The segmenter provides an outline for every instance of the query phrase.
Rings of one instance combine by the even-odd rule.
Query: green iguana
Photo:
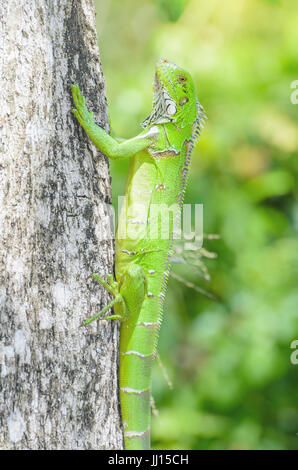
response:
[[[98,318],[113,306],[114,313],[103,318],[120,320],[121,324],[119,361],[120,367],[119,375],[121,411],[123,422],[125,449],[150,449],[150,402],[152,370],[162,316],[162,307],[171,260],[174,219],[170,218],[168,230],[164,231],[156,211],[159,206],[174,208],[175,216],[179,218],[192,150],[198,138],[204,116],[203,109],[196,96],[193,80],[187,72],[165,59],[160,59],[156,66],[154,89],[153,109],[149,117],[142,123],[143,131],[135,137],[120,143],[95,124],[77,84],[72,86],[73,99],[76,107],[73,111],[80,124],[96,146],[103,154],[112,159],[131,158],[125,193],[126,199],[121,211],[116,238],[116,253],[115,278],[109,274],[106,281],[97,275],[93,277],[112,294],[113,300],[97,314],[82,324],[87,325]]]

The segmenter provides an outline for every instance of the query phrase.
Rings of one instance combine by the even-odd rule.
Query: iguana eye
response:
[[[178,77],[178,81],[182,83],[186,82],[187,80],[187,78],[183,75],[179,75]]]
[[[190,100],[186,97],[182,97],[181,99],[180,97],[179,104],[181,106],[182,106]]]

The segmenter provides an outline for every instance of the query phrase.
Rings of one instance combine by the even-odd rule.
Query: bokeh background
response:
[[[181,280],[170,278],[160,339],[159,352],[163,366],[155,365],[153,392],[155,407],[152,423],[152,445],[154,449],[298,449],[298,366],[291,363],[291,342],[298,338],[298,202],[297,198],[298,150],[298,105],[291,103],[291,83],[298,78],[298,0],[143,0],[96,0],[99,47],[106,81],[109,112],[114,130],[120,136],[128,138],[140,132],[139,124],[151,111],[154,65],[158,58],[165,57],[184,67],[194,78],[198,96],[208,115],[208,121],[194,154],[185,202],[204,204],[204,234],[218,234],[221,239],[205,239],[203,249],[196,253],[197,271],[193,265],[174,263],[173,272]],[[115,206],[119,195],[123,195],[128,163],[111,164],[113,196]],[[200,293],[199,288],[212,294],[214,299]],[[187,286],[190,281],[196,288]]]

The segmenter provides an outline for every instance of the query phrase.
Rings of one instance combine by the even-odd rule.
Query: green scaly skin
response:
[[[121,320],[119,364],[120,368],[120,399],[126,449],[150,449],[150,401],[152,368],[156,350],[159,329],[162,317],[162,305],[165,292],[172,250],[173,219],[170,218],[169,231],[162,232],[157,213],[152,210],[162,204],[164,208],[171,207],[175,217],[179,216],[192,149],[198,137],[204,114],[196,96],[192,79],[188,73],[171,62],[161,59],[156,66],[153,107],[152,114],[141,124],[144,129],[137,137],[119,142],[95,124],[77,85],[72,86],[73,97],[76,108],[72,111],[92,141],[101,152],[112,159],[131,158],[125,194],[126,202],[122,208],[116,238],[116,255],[115,274],[116,280],[109,274],[107,282],[97,275],[93,276],[113,295],[114,300],[100,312],[84,322],[84,326],[91,323],[113,306],[115,313],[103,318]]]

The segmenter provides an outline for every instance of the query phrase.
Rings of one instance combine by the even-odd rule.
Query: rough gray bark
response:
[[[104,80],[99,59],[96,37],[93,0],[11,0],[0,2],[0,265],[1,348],[0,447],[10,449],[122,449],[122,436],[117,391],[117,368],[118,330],[116,322],[97,322],[85,328],[79,328],[81,322],[108,302],[108,294],[89,277],[94,271],[104,275],[113,270],[113,244],[104,204],[111,200],[108,164],[83,133],[70,111],[73,106],[69,84],[77,82],[86,96],[89,109],[96,110],[95,119],[107,129],[107,118]]]

